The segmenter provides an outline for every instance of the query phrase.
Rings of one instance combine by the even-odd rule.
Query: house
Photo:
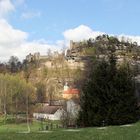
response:
[[[79,98],[80,91],[76,88],[69,87],[67,83],[64,85],[63,95],[63,99],[70,100],[68,99],[75,98]]]
[[[42,119],[40,118],[44,119],[55,120],[60,120],[61,118],[61,117],[65,111],[63,110],[62,106],[53,106],[45,105],[45,106],[38,108],[36,112],[34,114],[33,112],[33,117],[37,119]]]

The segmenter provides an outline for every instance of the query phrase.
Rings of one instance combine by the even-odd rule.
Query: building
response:
[[[30,54],[26,56],[26,60],[29,62],[34,61],[36,60],[37,62],[40,58],[40,54],[41,53],[37,52],[33,54],[30,53]]]
[[[46,105],[42,107],[41,106],[38,110],[37,109],[35,113],[33,113],[33,117],[37,119],[43,119],[56,120],[60,120],[64,112],[65,112],[62,106],[52,106]]]
[[[76,88],[70,87],[69,87],[67,83],[64,85],[63,95],[63,99],[67,99],[68,100],[72,98],[79,98],[80,91]]]
[[[40,55],[40,53],[38,52],[36,52],[32,54],[30,53],[26,56],[26,60],[29,62],[34,61],[44,60],[49,58],[48,57],[47,55]]]
[[[67,104],[67,109],[66,109],[69,114],[72,114],[70,115],[74,118],[77,118],[80,108],[80,100],[75,98],[74,99],[70,98],[72,99],[68,100],[66,104]]]

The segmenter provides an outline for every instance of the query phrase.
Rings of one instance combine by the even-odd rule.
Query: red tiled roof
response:
[[[74,88],[70,89],[69,89],[63,92],[65,94],[79,94],[80,93],[78,89]]]

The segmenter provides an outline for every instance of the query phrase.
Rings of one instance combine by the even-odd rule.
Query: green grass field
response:
[[[38,123],[33,123],[31,126],[31,132],[29,133],[24,133],[27,131],[27,127],[26,124],[14,125],[15,124],[1,125],[0,128],[0,140],[140,140],[140,122],[138,122],[138,123],[130,125],[118,126],[101,127],[87,128],[79,129],[75,129],[76,131],[60,129],[44,132],[39,131],[40,124]]]

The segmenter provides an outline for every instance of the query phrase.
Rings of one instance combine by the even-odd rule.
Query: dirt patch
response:
[[[82,130],[74,129],[65,129],[67,130],[63,130],[63,131],[74,132],[78,132]]]
[[[97,129],[104,130],[102,129],[107,129],[107,127],[98,127]]]

